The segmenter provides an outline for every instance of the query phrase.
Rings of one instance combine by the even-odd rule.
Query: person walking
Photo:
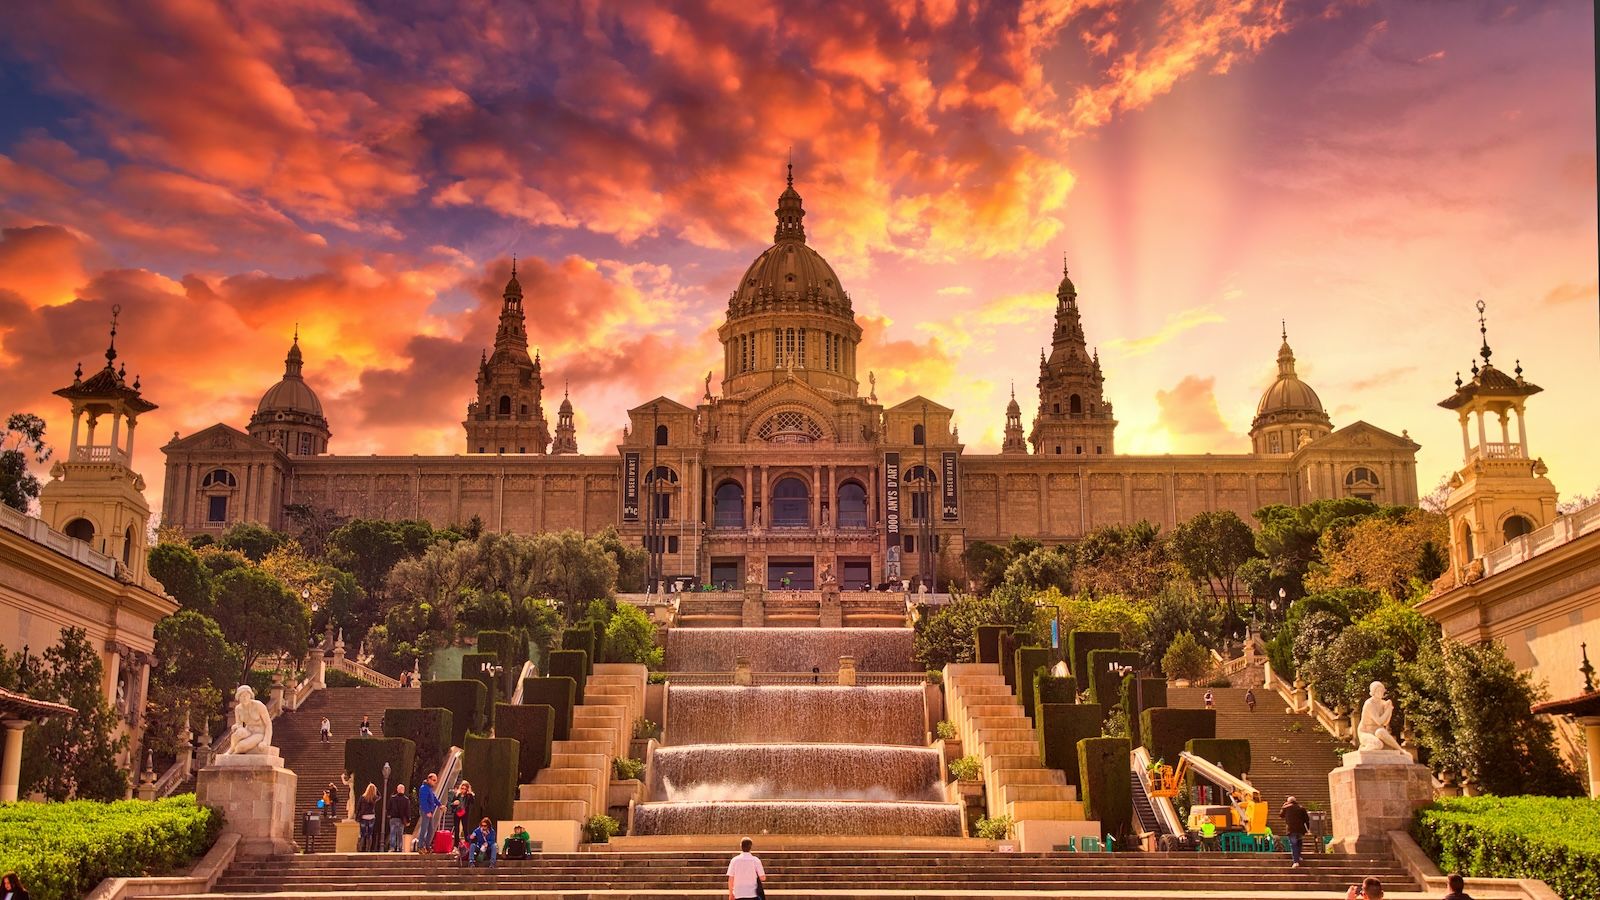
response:
[[[1287,830],[1287,839],[1291,853],[1292,869],[1301,867],[1303,860],[1303,845],[1305,837],[1309,830],[1310,819],[1308,811],[1298,804],[1296,797],[1291,795],[1286,798],[1280,812]]]
[[[364,715],[359,726],[359,733],[361,737],[372,737],[373,735],[370,724],[369,716]]]
[[[388,837],[387,848],[389,852],[402,852],[406,827],[411,817],[411,804],[404,785],[397,783],[394,794],[387,803],[388,829]]]
[[[322,716],[320,723],[320,739],[323,744],[327,744],[331,743],[331,722],[326,716]]]
[[[370,852],[377,849],[377,820],[379,798],[377,785],[370,782],[357,802],[357,819],[360,826],[358,852]]]
[[[741,840],[741,852],[730,860],[727,872],[728,878],[728,895],[731,900],[753,900],[764,895],[764,883],[767,877],[761,862],[752,852],[753,841],[747,837]]]
[[[1213,690],[1208,689],[1204,695],[1204,705],[1205,709],[1214,709],[1214,701],[1215,699]]]
[[[1464,891],[1464,877],[1457,873],[1452,873],[1447,876],[1447,884],[1449,891],[1441,900],[1474,900],[1471,896]]]
[[[1249,711],[1253,713],[1256,706],[1256,697],[1253,691],[1253,688],[1247,688],[1247,689],[1244,699]]]
[[[0,880],[0,900],[29,900],[30,895],[25,889],[17,873],[8,871]]]
[[[473,815],[476,810],[476,798],[469,781],[463,780],[458,784],[456,794],[452,799],[450,808],[453,833],[458,844],[465,839],[472,829]]]
[[[419,819],[417,833],[419,852],[430,853],[432,849],[433,837],[436,825],[434,816],[442,803],[436,792],[438,777],[436,773],[429,773],[419,787],[418,794],[418,811]]]
[[[329,782],[324,792],[325,795],[328,799],[328,817],[331,819],[338,818],[337,808],[339,801],[339,784],[334,782]]]

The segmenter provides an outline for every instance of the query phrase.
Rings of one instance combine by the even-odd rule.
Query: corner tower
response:
[[[465,425],[467,453],[512,453],[545,454],[550,443],[550,432],[543,412],[541,363],[536,354],[530,359],[523,304],[523,293],[513,260],[511,275],[503,292],[503,303],[493,351],[481,359],[477,377],[477,398],[469,405]]]
[[[117,366],[115,340],[120,306],[114,306],[105,367],[85,380],[79,365],[72,384],[53,393],[71,402],[72,426],[68,459],[55,463],[50,472],[52,479],[41,491],[41,518],[52,528],[85,542],[93,549],[119,560],[133,584],[145,582],[147,558],[146,532],[150,511],[143,494],[145,480],[131,468],[137,418],[158,407],[142,398],[137,375],[130,385],[125,379],[125,366]]]
[[[791,164],[785,189],[778,199],[774,243],[749,266],[729,300],[727,318],[718,333],[725,350],[724,394],[731,397],[747,395],[791,376],[825,393],[852,398],[857,394],[856,353],[862,331],[854,319],[850,298],[830,264],[805,242],[803,201],[795,189]]]
[[[1468,569],[1476,559],[1556,519],[1557,490],[1546,476],[1544,460],[1530,456],[1524,417],[1525,400],[1543,389],[1525,380],[1519,361],[1512,376],[1493,366],[1486,335],[1485,304],[1478,302],[1481,343],[1479,354],[1482,365],[1472,362],[1472,379],[1464,383],[1457,374],[1455,392],[1437,405],[1456,412],[1462,429],[1464,464],[1449,480],[1451,490],[1444,509],[1451,525],[1451,563],[1459,584],[1470,580]],[[1514,412],[1516,419],[1515,441],[1511,433],[1509,420]]]
[[[1088,351],[1077,302],[1077,293],[1064,262],[1062,279],[1058,287],[1051,352],[1047,358],[1041,349],[1039,381],[1039,406],[1028,438],[1036,455],[1110,455],[1114,453],[1115,422],[1112,405],[1103,398],[1104,379],[1096,353],[1092,356]]]

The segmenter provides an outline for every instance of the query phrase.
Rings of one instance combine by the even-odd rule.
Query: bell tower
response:
[[[1476,560],[1511,541],[1552,522],[1556,515],[1557,491],[1546,475],[1544,460],[1530,456],[1524,416],[1526,400],[1543,389],[1525,379],[1519,360],[1511,376],[1493,365],[1487,339],[1483,300],[1477,302],[1482,343],[1478,360],[1472,361],[1470,381],[1463,382],[1458,372],[1455,392],[1437,405],[1457,413],[1462,432],[1464,465],[1448,480],[1451,487],[1445,510],[1450,523],[1451,567],[1459,584],[1473,579],[1469,571]],[[1516,416],[1516,433],[1511,433],[1510,416]]]
[[[486,353],[481,360],[477,378],[476,398],[469,406],[464,425],[467,441],[467,453],[511,453],[545,455],[550,445],[550,434],[542,403],[542,364],[536,352],[530,359],[525,319],[523,291],[516,274],[516,265],[513,259],[510,277],[503,293],[503,303],[492,354]]]
[[[1063,277],[1058,287],[1051,352],[1047,358],[1041,349],[1039,381],[1039,405],[1028,440],[1038,455],[1110,455],[1114,453],[1115,422],[1112,406],[1103,396],[1104,378],[1096,351],[1091,357],[1082,325],[1075,286],[1063,260]]]
[[[84,380],[81,365],[75,370],[72,384],[53,393],[71,402],[72,426],[68,456],[51,467],[51,481],[41,490],[41,517],[50,527],[87,543],[92,549],[117,559],[133,584],[145,582],[147,559],[146,529],[151,511],[143,495],[144,479],[131,469],[137,418],[158,407],[142,398],[137,375],[130,385],[125,379],[125,366],[118,366],[115,342],[120,307],[114,305],[105,368]]]

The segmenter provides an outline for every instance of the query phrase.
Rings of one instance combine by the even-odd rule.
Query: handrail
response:
[[[1301,683],[1291,686],[1272,671],[1269,661],[1264,663],[1264,686],[1277,692],[1288,705],[1288,713],[1308,716],[1328,734],[1341,741],[1347,741],[1352,736],[1348,719],[1318,701],[1313,690]]]
[[[514,705],[518,705],[522,703],[524,687],[524,679],[537,676],[538,668],[532,660],[528,660],[523,663],[516,680],[515,686],[508,702]]]
[[[336,655],[328,660],[328,667],[365,681],[375,687],[384,688],[398,688],[402,687],[400,680],[389,676],[349,658]]]

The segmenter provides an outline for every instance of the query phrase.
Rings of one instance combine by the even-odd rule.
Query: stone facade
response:
[[[802,201],[791,180],[779,200],[774,244],[756,258],[734,288],[719,336],[724,348],[722,395],[713,394],[710,374],[696,406],[661,396],[630,409],[621,441],[604,455],[579,455],[569,430],[570,402],[563,402],[555,444],[549,448],[540,399],[541,361],[528,360],[520,284],[508,283],[495,353],[480,364],[477,393],[466,422],[468,454],[440,457],[294,455],[222,423],[167,444],[166,522],[194,533],[216,533],[241,520],[282,527],[284,504],[309,504],[353,516],[421,517],[443,526],[480,516],[489,528],[526,532],[569,527],[592,531],[615,525],[629,541],[652,550],[652,571],[736,586],[751,581],[813,589],[829,568],[845,590],[927,572],[948,573],[967,542],[1027,536],[1053,542],[1071,540],[1098,526],[1147,519],[1166,528],[1203,510],[1232,509],[1247,519],[1260,505],[1356,495],[1397,504],[1416,504],[1415,442],[1360,421],[1334,431],[1316,396],[1297,379],[1286,338],[1279,352],[1280,376],[1258,409],[1258,425],[1279,435],[1273,452],[1144,457],[1115,454],[1115,422],[1098,357],[1088,351],[1077,288],[1063,276],[1049,354],[1041,358],[1039,406],[1026,437],[1014,396],[1006,411],[1006,441],[1000,454],[969,453],[952,424],[954,411],[919,395],[888,406],[877,399],[873,374],[857,368],[861,331],[838,275],[805,239]]]

